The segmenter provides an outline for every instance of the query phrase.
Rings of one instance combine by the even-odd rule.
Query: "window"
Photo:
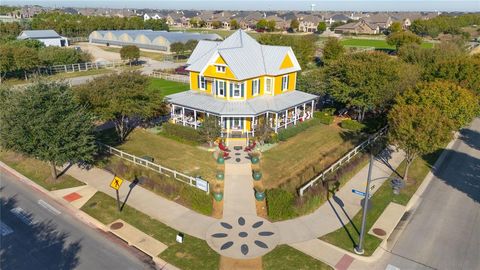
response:
[[[206,88],[206,80],[204,76],[198,75],[198,88],[202,90],[205,90]]]
[[[265,78],[265,93],[267,94],[271,94],[272,92],[272,82],[273,82],[272,78]]]
[[[221,66],[217,65],[216,67],[216,71],[218,72],[225,73],[226,71],[226,66]]]
[[[282,78],[282,91],[284,91],[288,89],[289,81],[289,77],[288,75],[284,75]]]
[[[244,84],[242,83],[236,83],[230,82],[230,97],[237,98],[243,98],[244,96]]]
[[[226,87],[226,83],[225,81],[217,80],[215,82],[215,91],[217,96],[221,96],[224,97],[225,95]]]
[[[259,79],[256,79],[252,80],[252,96],[255,96],[259,94]]]

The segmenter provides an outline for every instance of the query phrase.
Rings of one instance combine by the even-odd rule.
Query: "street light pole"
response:
[[[373,154],[370,153],[370,160],[367,179],[367,183],[366,188],[364,201],[363,205],[362,222],[360,236],[359,243],[354,249],[355,253],[359,254],[363,254],[364,253],[363,244],[364,240],[366,223],[366,219],[368,208],[368,204],[370,195],[370,191],[371,175],[374,159],[373,158]]]

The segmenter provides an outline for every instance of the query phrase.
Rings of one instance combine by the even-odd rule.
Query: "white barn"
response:
[[[68,43],[68,39],[59,35],[56,31],[52,30],[26,30],[21,32],[17,39],[22,40],[38,40],[45,44],[45,46],[51,46],[64,47],[69,45]]]

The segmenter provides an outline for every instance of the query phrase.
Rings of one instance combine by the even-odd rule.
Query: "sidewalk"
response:
[[[133,187],[127,202],[128,205],[148,215],[173,228],[182,232],[196,237],[201,239],[205,239],[206,230],[217,220],[212,217],[204,216],[174,202],[166,199],[138,185]],[[107,194],[116,199],[115,190],[110,187],[110,183],[113,179],[114,175],[104,170],[94,167],[89,170],[82,169],[76,166],[71,166],[66,173],[102,192]],[[131,182],[125,180],[119,191],[120,195],[120,200],[124,201],[130,189]]]
[[[294,219],[274,223],[280,231],[281,239],[279,244],[290,244],[315,239],[338,229],[349,222],[362,207],[361,205],[362,197],[351,192],[353,188],[364,192],[368,173],[368,164],[339,190],[332,198],[316,210],[314,213]],[[392,172],[392,168],[397,168],[404,158],[403,153],[395,151],[390,156],[383,158],[388,161],[388,165],[376,158],[374,164],[372,172],[372,179],[377,179],[390,176]],[[371,194],[375,193],[385,180],[385,179],[372,182]]]

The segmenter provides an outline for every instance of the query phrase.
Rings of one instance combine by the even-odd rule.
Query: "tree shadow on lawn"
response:
[[[79,261],[78,254],[81,249],[81,240],[73,242],[68,241],[69,233],[60,232],[52,220],[41,222],[34,221],[32,214],[22,210],[21,215],[12,213],[11,210],[17,208],[17,201],[14,195],[10,198],[0,197],[0,202],[2,221],[15,231],[10,234],[2,237],[2,243],[0,247],[0,265],[2,265],[2,269],[60,269],[64,270],[77,268]]]

